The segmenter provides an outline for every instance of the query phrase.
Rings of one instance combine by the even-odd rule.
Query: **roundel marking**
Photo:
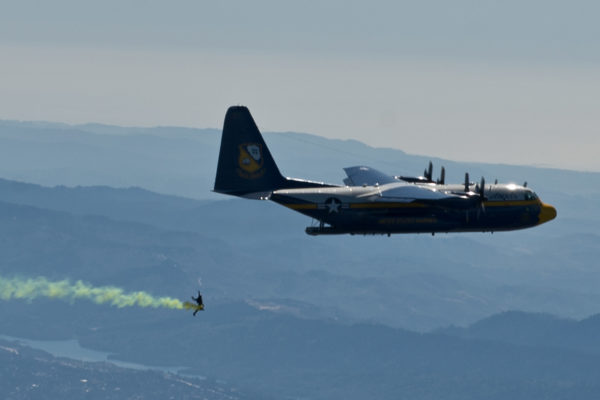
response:
[[[339,199],[335,198],[332,197],[327,199],[324,204],[328,211],[328,213],[339,213],[342,205],[342,203]]]

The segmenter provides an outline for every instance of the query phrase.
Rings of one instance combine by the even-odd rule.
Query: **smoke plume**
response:
[[[0,300],[22,299],[30,301],[40,297],[73,301],[84,299],[91,301],[97,304],[108,304],[119,308],[128,307],[144,307],[178,309],[191,309],[196,308],[195,304],[181,301],[171,297],[156,297],[144,291],[126,292],[120,288],[112,286],[105,286],[95,287],[80,280],[73,283],[67,279],[59,281],[50,281],[43,277],[29,278],[25,279],[19,278],[5,278],[0,276]]]

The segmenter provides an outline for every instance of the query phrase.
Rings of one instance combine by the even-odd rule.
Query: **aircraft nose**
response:
[[[552,206],[548,204],[542,203],[540,211],[538,218],[539,220],[539,224],[541,224],[549,221],[553,219],[557,216],[557,213],[556,209]]]

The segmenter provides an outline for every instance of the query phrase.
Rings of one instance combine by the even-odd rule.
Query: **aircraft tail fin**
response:
[[[331,186],[321,183],[291,179],[282,176],[259,130],[248,109],[243,106],[233,106],[228,109],[225,117],[214,189],[215,192],[231,195],[259,199],[268,198],[271,192],[278,189],[284,189],[304,187]]]
[[[228,109],[225,117],[214,189],[215,192],[232,195],[258,198],[263,197],[283,184],[285,178],[281,175],[259,130],[248,109],[242,106],[233,106]]]

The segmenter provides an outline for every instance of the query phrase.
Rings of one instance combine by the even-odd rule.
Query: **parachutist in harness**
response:
[[[193,297],[192,295],[192,298],[197,304],[198,305],[193,314],[195,317],[196,313],[200,310],[203,310],[204,308],[202,296],[200,292],[201,291],[198,291],[198,295],[197,297]]]

